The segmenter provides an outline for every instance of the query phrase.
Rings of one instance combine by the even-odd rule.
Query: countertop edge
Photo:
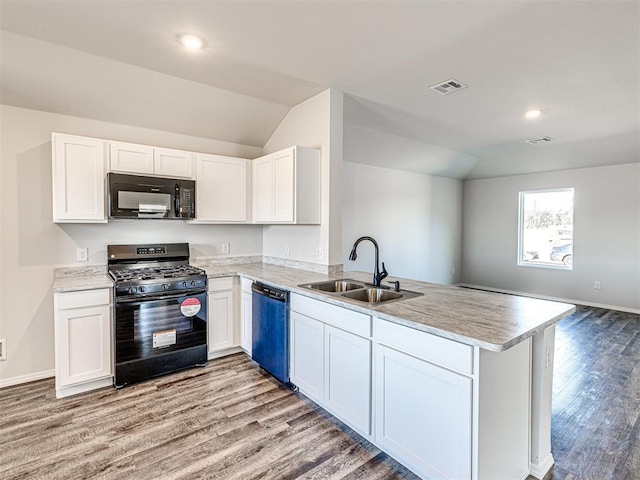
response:
[[[379,311],[372,307],[353,303],[328,294],[317,293],[303,288],[265,279],[250,273],[244,272],[240,267],[236,269],[213,273],[207,273],[209,279],[235,275],[255,281],[266,283],[306,297],[325,302],[337,306],[362,313],[434,335],[493,352],[502,352],[534,336],[559,322],[564,317],[577,311],[575,305],[558,302],[553,303],[566,305],[569,309],[547,320],[536,327],[504,343],[492,343],[427,325]],[[349,272],[344,272],[344,276],[349,276]]]
[[[504,343],[493,343],[428,325],[380,311],[374,306],[366,304],[357,304],[329,294],[318,293],[293,285],[271,279],[268,279],[247,271],[243,268],[244,264],[236,264],[220,266],[221,271],[217,272],[207,271],[207,278],[217,278],[231,276],[238,276],[254,281],[266,283],[306,297],[321,301],[343,308],[362,313],[444,338],[475,347],[495,352],[505,351],[514,346],[558,323],[562,318],[575,312],[575,305],[558,302],[553,303],[566,305],[567,309],[552,318],[546,320],[535,327],[515,337]],[[112,288],[114,284],[110,277],[106,274],[55,278],[52,285],[52,293],[64,293],[104,288]],[[344,276],[349,276],[349,272],[344,272]],[[248,263],[247,267],[256,266]],[[354,275],[358,272],[350,272]],[[410,302],[410,298],[404,302]]]

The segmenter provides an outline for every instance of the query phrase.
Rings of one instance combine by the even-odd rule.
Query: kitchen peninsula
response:
[[[299,387],[301,392],[424,478],[525,478],[530,473],[541,479],[553,463],[550,447],[550,416],[554,326],[561,318],[575,310],[572,305],[389,277],[400,282],[400,287],[424,295],[386,304],[374,305],[307,289],[299,285],[334,279],[372,280],[369,273],[351,272],[329,275],[263,263],[218,265],[196,260],[195,265],[205,269],[211,283],[223,278],[241,278],[245,284],[255,280],[291,291],[291,381]],[[77,277],[73,287],[61,280],[54,283],[54,292],[91,288],[100,275],[88,278],[80,289]],[[240,345],[241,332],[234,343]],[[237,280],[233,290],[240,292]]]

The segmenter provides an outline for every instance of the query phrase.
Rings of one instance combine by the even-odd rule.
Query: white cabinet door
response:
[[[154,174],[154,148],[150,146],[118,142],[110,142],[110,170],[116,172],[138,174]]]
[[[57,347],[58,360],[56,381],[59,388],[111,376],[111,336],[110,307],[106,305],[56,311]]]
[[[234,346],[234,324],[233,291],[224,291],[220,292],[209,293],[208,298],[208,352],[214,352],[230,348]]]
[[[196,182],[197,207],[196,222],[244,222],[248,221],[247,210],[247,159],[214,155],[198,154],[196,159],[197,167]]]
[[[320,209],[321,187],[320,179],[321,171],[321,162],[320,151],[315,149],[295,146],[265,156],[253,161],[253,201],[254,223],[320,224]]]
[[[192,179],[194,175],[194,154],[190,152],[152,146],[119,142],[110,142],[110,171],[143,175],[155,175],[176,178],[185,178]]]
[[[323,402],[324,392],[324,323],[292,311],[290,317],[290,372],[291,382],[298,386],[301,392],[316,401]]]
[[[328,408],[333,411],[347,423],[366,435],[370,435],[371,401],[371,341],[348,332],[333,327],[325,324],[325,402]]]
[[[194,179],[194,154],[190,152],[165,148],[154,147],[153,158],[153,173],[160,176],[184,178],[190,179]]]
[[[382,345],[376,345],[375,386],[376,417],[375,440],[382,448],[421,476],[436,479],[470,479],[472,456],[472,379]]]
[[[267,222],[272,220],[273,212],[273,201],[274,196],[273,185],[273,164],[271,160],[271,156],[267,156],[254,161],[253,166],[253,209],[255,221],[262,222]]]
[[[103,140],[52,133],[52,161],[53,197],[53,222],[58,223],[103,223],[107,221],[105,206],[104,180],[106,175],[106,144]]]
[[[241,295],[241,314],[242,319],[241,324],[241,346],[250,356],[252,351],[252,294],[243,291]]]
[[[295,218],[295,166],[294,149],[288,149],[272,156],[273,172],[273,205],[272,220],[278,222],[293,222]]]

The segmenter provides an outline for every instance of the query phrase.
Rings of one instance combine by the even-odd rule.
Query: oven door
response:
[[[129,362],[161,356],[201,346],[206,352],[207,334],[207,290],[194,291],[140,298],[116,298],[115,307],[115,366]]]

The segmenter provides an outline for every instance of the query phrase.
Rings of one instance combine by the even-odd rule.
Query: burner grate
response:
[[[198,268],[188,265],[180,265],[176,266],[154,267],[119,269],[111,269],[110,272],[113,278],[117,281],[136,281],[187,277],[198,275],[205,275],[204,271]]]

